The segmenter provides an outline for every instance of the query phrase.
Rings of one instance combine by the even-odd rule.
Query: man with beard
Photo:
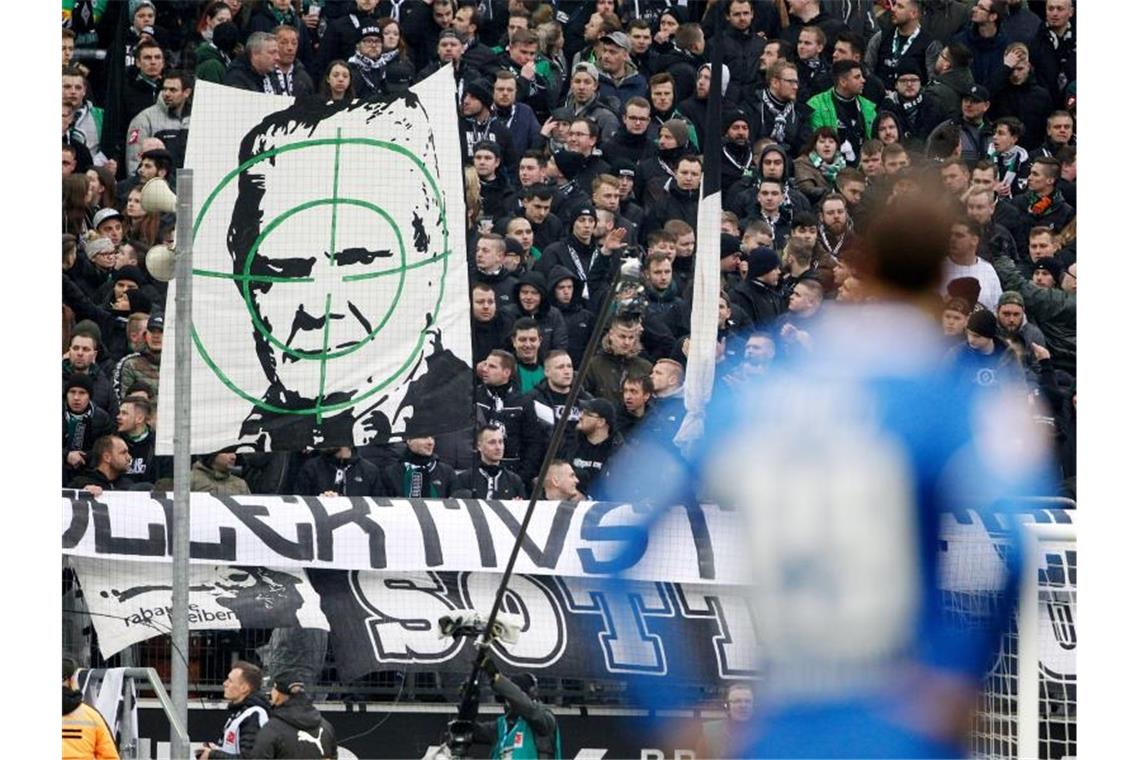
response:
[[[925,69],[920,69],[916,63],[908,59],[899,64],[894,89],[885,95],[882,105],[882,110],[890,112],[896,116],[902,130],[901,139],[918,147],[924,145],[926,139],[940,121],[935,103],[923,93],[922,88],[925,77]]]
[[[596,122],[603,142],[612,138],[619,128],[618,118],[608,102],[601,100],[599,90],[600,73],[594,63],[582,62],[575,65],[570,73],[569,90],[565,106],[571,109],[574,118],[589,118]]]
[[[465,163],[472,163],[474,156],[475,146],[484,141],[494,142],[502,148],[504,161],[507,166],[514,166],[517,161],[510,131],[503,123],[493,117],[491,112],[494,102],[491,86],[486,80],[480,79],[467,82],[461,102],[461,112],[463,117],[460,123],[460,131],[463,141],[463,154]]]
[[[259,732],[269,720],[270,705],[260,693],[263,680],[262,669],[250,662],[236,661],[232,666],[223,684],[223,696],[230,706],[220,743],[205,743],[197,754],[197,760],[235,760],[242,757],[250,757]]]
[[[128,173],[134,173],[138,167],[143,141],[148,138],[159,138],[172,154],[176,166],[182,166],[190,121],[191,101],[194,78],[187,72],[172,71],[165,74],[162,79],[161,95],[159,101],[143,110],[132,119],[128,127],[126,140]]]
[[[614,404],[603,398],[596,398],[585,403],[575,431],[569,442],[566,458],[574,469],[581,491],[588,493],[595,480],[600,483],[608,461],[625,442],[616,429],[616,413]]]
[[[116,417],[117,433],[127,444],[132,459],[126,474],[137,482],[156,483],[160,476],[157,470],[155,458],[155,436],[147,421],[151,413],[151,405],[144,399],[128,398],[121,403]]]
[[[131,456],[125,441],[117,435],[109,434],[96,439],[88,461],[95,463],[73,477],[67,484],[67,488],[80,489],[98,497],[106,490],[122,491],[131,490],[136,483],[125,474],[131,463]]]
[[[874,72],[887,88],[893,88],[901,62],[909,58],[920,66],[925,66],[928,48],[934,43],[934,39],[921,25],[922,6],[919,0],[895,0],[890,9],[890,29],[886,31],[880,30],[870,40],[868,46],[868,57],[875,61]]]
[[[768,68],[764,86],[758,87],[754,97],[747,99],[744,107],[750,118],[751,131],[756,138],[768,137],[785,148],[791,154],[798,155],[811,133],[809,125],[811,111],[806,104],[799,102],[798,95],[801,86],[797,66],[787,61],[777,61]]]
[[[841,194],[833,193],[824,196],[820,203],[820,219],[814,257],[816,261],[843,259],[853,248],[855,244],[853,228],[847,209],[847,202]]]
[[[650,111],[650,102],[643,97],[635,96],[626,101],[622,108],[622,125],[613,136],[602,145],[602,156],[612,167],[617,160],[640,160],[654,154],[656,149],[649,137]]]
[[[749,122],[746,114],[741,110],[727,112],[722,119],[723,133],[723,143],[722,152],[725,160],[721,165],[721,188],[731,188],[752,166],[752,154]]]
[[[345,60],[353,54],[355,46],[359,38],[359,29],[365,26],[377,23],[388,15],[391,4],[385,1],[383,9],[379,0],[355,0],[354,6],[344,15],[330,20],[320,41],[319,50],[320,57],[317,72],[326,72],[331,61],[338,59]]]
[[[540,126],[532,110],[528,105],[517,102],[517,82],[509,71],[501,70],[496,73],[493,85],[493,104],[492,115],[499,122],[506,125],[512,138],[512,144],[514,148],[514,155],[521,155],[526,151],[541,147],[543,143]],[[472,10],[466,6],[459,11]],[[508,164],[508,170],[514,168]]]
[[[388,497],[437,499],[450,497],[453,490],[456,473],[449,464],[440,461],[434,453],[436,442],[433,436],[408,436],[405,441],[406,447],[400,461],[393,464],[381,473],[381,494]]]

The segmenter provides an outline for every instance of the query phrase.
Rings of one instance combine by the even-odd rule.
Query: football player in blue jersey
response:
[[[756,623],[758,671],[762,672],[753,727],[725,757],[962,757],[978,689],[993,659],[1016,598],[1020,553],[1015,535],[1007,552],[978,557],[973,569],[995,589],[985,607],[969,617],[953,613],[942,603],[939,528],[942,517],[952,509],[998,510],[1009,496],[1046,493],[1041,476],[1048,446],[1033,430],[1024,396],[985,391],[942,362],[946,348],[939,323],[942,304],[936,293],[943,260],[946,222],[935,209],[916,205],[872,223],[852,266],[864,284],[869,302],[836,307],[813,331],[814,350],[777,362],[734,393],[716,392],[707,411],[705,437],[684,460],[670,441],[639,441],[613,467],[626,469],[658,514],[694,494],[736,511],[742,543],[737,559],[752,581],[748,592]],[[621,493],[601,493],[598,500],[620,499]],[[646,700],[660,699],[660,690],[644,692]]]

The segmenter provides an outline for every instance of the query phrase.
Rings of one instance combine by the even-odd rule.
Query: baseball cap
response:
[[[101,224],[108,220],[115,219],[123,220],[122,214],[116,209],[108,207],[100,209],[94,216],[93,221],[93,225],[95,229],[99,228]]]
[[[987,88],[982,85],[974,84],[963,94],[962,98],[973,100],[980,102],[988,102],[990,99],[990,94]]]
[[[1005,291],[1000,295],[998,302],[998,307],[1010,304],[1014,304],[1024,308],[1024,300],[1021,294],[1016,291]]]
[[[1060,285],[1063,275],[1063,269],[1061,264],[1053,257],[1043,257],[1036,262],[1034,266],[1034,271],[1041,270],[1046,270],[1052,275],[1056,285]]]
[[[375,24],[368,24],[361,27],[358,34],[358,41],[370,37],[375,37],[379,38],[382,37],[382,32],[379,26]]]
[[[147,324],[147,331],[157,331],[161,332],[164,331],[164,316],[161,314],[156,314],[149,317]]]
[[[610,43],[622,48],[627,51],[631,49],[631,44],[628,35],[620,31],[615,31],[605,35],[600,40],[605,43]]]
[[[599,79],[599,73],[597,68],[594,64],[587,62],[580,62],[573,67],[572,76],[578,73],[584,72],[588,74],[596,81]]]

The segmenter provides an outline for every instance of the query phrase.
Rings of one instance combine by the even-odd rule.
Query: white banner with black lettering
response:
[[[386,500],[382,499],[255,497],[228,499],[193,494],[192,517],[191,624],[196,629],[330,628],[339,677],[346,681],[379,669],[464,671],[471,663],[470,643],[437,637],[433,627],[442,615],[462,609],[489,610],[522,515],[522,502]],[[740,556],[726,512],[712,505],[677,510],[646,533],[636,510],[627,504],[541,502],[504,602],[504,611],[521,615],[525,624],[515,645],[496,644],[498,656],[510,666],[562,677],[663,676],[709,680],[748,677],[757,651],[752,610],[743,590]],[[167,632],[171,594],[168,568],[171,502],[139,493],[107,493],[99,498],[64,498],[62,516],[64,554],[71,554],[105,657],[134,642]],[[1075,511],[1033,510],[1001,518],[960,511],[945,516],[941,586],[949,603],[966,610],[983,601],[998,583],[985,572],[1004,557],[1004,543],[1014,521],[1074,523]],[[1075,676],[1075,626],[1056,626],[1057,645],[1045,642],[1043,662],[1051,679]],[[1069,584],[1063,568],[1076,565],[1074,547],[1042,565],[1053,586]],[[1059,595],[1053,594],[1046,614],[1057,617]]]

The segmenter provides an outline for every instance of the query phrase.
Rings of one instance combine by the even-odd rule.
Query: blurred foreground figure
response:
[[[714,393],[704,437],[690,462],[678,459],[668,441],[643,441],[631,447],[616,480],[634,476],[658,487],[648,493],[651,506],[663,511],[695,491],[703,501],[734,509],[741,519],[738,562],[751,579],[750,595],[758,639],[756,708],[748,730],[723,750],[723,757],[962,757],[977,690],[991,662],[1016,597],[1020,551],[1015,542],[1008,553],[971,558],[972,568],[996,589],[989,607],[951,616],[939,601],[941,515],[952,509],[996,510],[1006,496],[1046,492],[1038,480],[1046,450],[1031,426],[1025,398],[974,385],[941,363],[946,348],[938,321],[942,306],[936,295],[947,224],[932,210],[916,206],[870,227],[860,250],[849,258],[871,302],[837,307],[813,332],[814,348],[751,379],[736,394]]]

